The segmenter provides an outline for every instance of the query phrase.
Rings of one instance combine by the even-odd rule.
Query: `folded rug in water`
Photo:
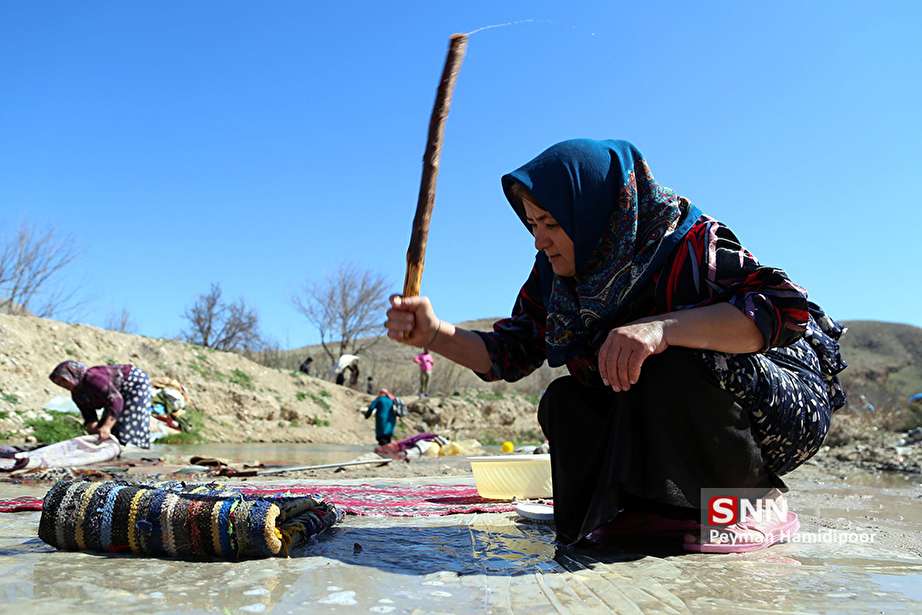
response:
[[[342,512],[318,496],[254,496],[212,485],[189,487],[177,481],[153,484],[140,484],[121,481],[94,482],[82,480],[61,480],[45,494],[38,536],[48,544],[62,550],[84,550],[100,552],[130,552],[143,555],[183,557],[213,557],[225,559],[261,558],[287,554],[342,519]]]

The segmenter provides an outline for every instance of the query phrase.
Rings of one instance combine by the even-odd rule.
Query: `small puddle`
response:
[[[909,599],[922,602],[922,573],[915,574],[896,575],[882,574],[872,574],[868,575],[870,579],[880,587],[884,592],[899,594]]]

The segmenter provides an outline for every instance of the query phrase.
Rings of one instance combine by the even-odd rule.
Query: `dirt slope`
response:
[[[31,418],[47,416],[39,410],[53,397],[68,393],[49,382],[47,375],[60,359],[73,358],[88,364],[133,363],[153,376],[169,376],[184,383],[192,400],[191,405],[205,414],[204,435],[208,440],[231,442],[264,441],[292,442],[373,443],[373,422],[364,420],[362,412],[370,402],[371,396],[291,371],[268,368],[233,353],[218,352],[172,340],[155,339],[33,317],[0,315],[0,441],[27,440],[33,430],[25,424]],[[452,437],[503,436],[536,431],[533,400],[512,396],[493,395],[433,399],[417,404],[414,397],[406,396],[413,410],[402,431],[413,431],[413,426],[430,427]]]

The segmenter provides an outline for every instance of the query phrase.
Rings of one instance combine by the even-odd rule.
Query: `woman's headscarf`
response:
[[[49,376],[50,380],[56,384],[62,381],[71,383],[72,387],[77,385],[82,379],[87,369],[86,365],[80,362],[72,360],[67,360],[57,365]]]
[[[548,316],[546,338],[548,362],[553,366],[561,365],[573,356],[590,349],[603,326],[612,327],[622,308],[630,303],[632,290],[640,288],[650,275],[663,265],[665,259],[701,213],[671,190],[656,183],[649,168],[638,150],[627,141],[575,139],[553,145],[522,167],[502,177],[502,184],[507,198],[519,217],[529,230],[524,207],[512,190],[515,182],[524,186],[541,207],[552,215],[574,243],[576,274],[572,279],[555,276],[545,254],[539,251],[536,257]]]
[[[378,396],[385,396],[392,400],[396,398],[395,397],[389,390],[385,388],[381,388],[378,392]]]

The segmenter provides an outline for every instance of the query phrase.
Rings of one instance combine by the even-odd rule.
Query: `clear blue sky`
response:
[[[214,280],[258,308],[265,332],[285,346],[317,341],[316,333],[291,305],[290,297],[305,281],[321,279],[343,260],[382,273],[400,290],[429,114],[450,33],[529,18],[537,21],[473,35],[449,116],[423,287],[444,319],[459,320],[507,314],[534,257],[530,238],[503,200],[498,178],[555,142],[572,137],[628,138],[645,154],[657,178],[728,224],[764,263],[782,267],[836,318],[877,319],[922,325],[920,180],[922,149],[922,2],[675,2],[150,2],[0,1],[0,232],[10,232],[21,222],[52,224],[73,237],[81,254],[67,274],[90,302],[77,320],[97,324],[126,307],[144,335],[173,336],[182,328],[181,312]]]

